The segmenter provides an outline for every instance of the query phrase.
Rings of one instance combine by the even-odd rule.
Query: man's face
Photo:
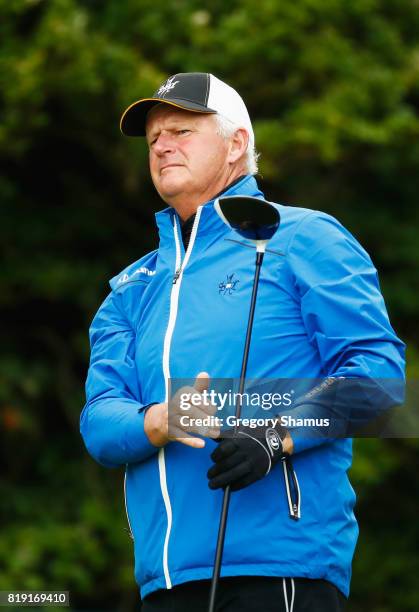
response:
[[[215,116],[208,114],[201,114],[182,110],[163,104],[155,107],[148,113],[146,124],[146,136],[149,147],[150,172],[154,184],[162,199],[169,203],[186,198],[196,197],[198,203],[205,201],[222,188],[216,189],[228,169],[227,157],[229,150],[229,142],[217,133]]]

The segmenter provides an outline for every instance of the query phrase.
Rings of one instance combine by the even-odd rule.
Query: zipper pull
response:
[[[175,273],[173,277],[173,285],[176,284],[177,281],[179,277],[181,272],[181,268],[178,268]]]

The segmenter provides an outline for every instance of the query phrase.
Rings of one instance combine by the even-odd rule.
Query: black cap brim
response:
[[[153,106],[162,103],[186,110],[204,114],[213,114],[218,112],[200,104],[187,100],[178,99],[148,98],[137,100],[126,109],[122,115],[120,123],[120,129],[123,134],[127,136],[145,136],[145,127],[147,114]]]

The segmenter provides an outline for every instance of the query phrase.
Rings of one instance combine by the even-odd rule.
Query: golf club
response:
[[[240,377],[239,391],[235,415],[237,424],[241,413],[241,399],[244,389],[248,358],[261,268],[267,243],[274,235],[280,225],[280,216],[278,210],[271,204],[260,198],[245,196],[226,196],[216,199],[214,206],[218,214],[225,224],[236,232],[242,237],[250,241],[256,245],[256,259],[252,293]],[[210,594],[208,612],[214,612],[218,585],[220,574],[231,490],[229,485],[224,490],[212,580]]]

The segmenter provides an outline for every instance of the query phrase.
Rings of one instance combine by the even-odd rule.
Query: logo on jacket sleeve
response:
[[[117,284],[125,283],[129,281],[136,280],[136,276],[138,279],[138,275],[154,276],[157,272],[154,270],[150,270],[149,268],[145,267],[141,267],[137,269],[130,275],[129,276],[126,272],[118,279]]]
[[[236,289],[236,285],[240,282],[237,278],[233,280],[234,274],[233,272],[231,275],[227,275],[227,276],[226,280],[219,283],[219,294],[226,295],[231,295]]]

